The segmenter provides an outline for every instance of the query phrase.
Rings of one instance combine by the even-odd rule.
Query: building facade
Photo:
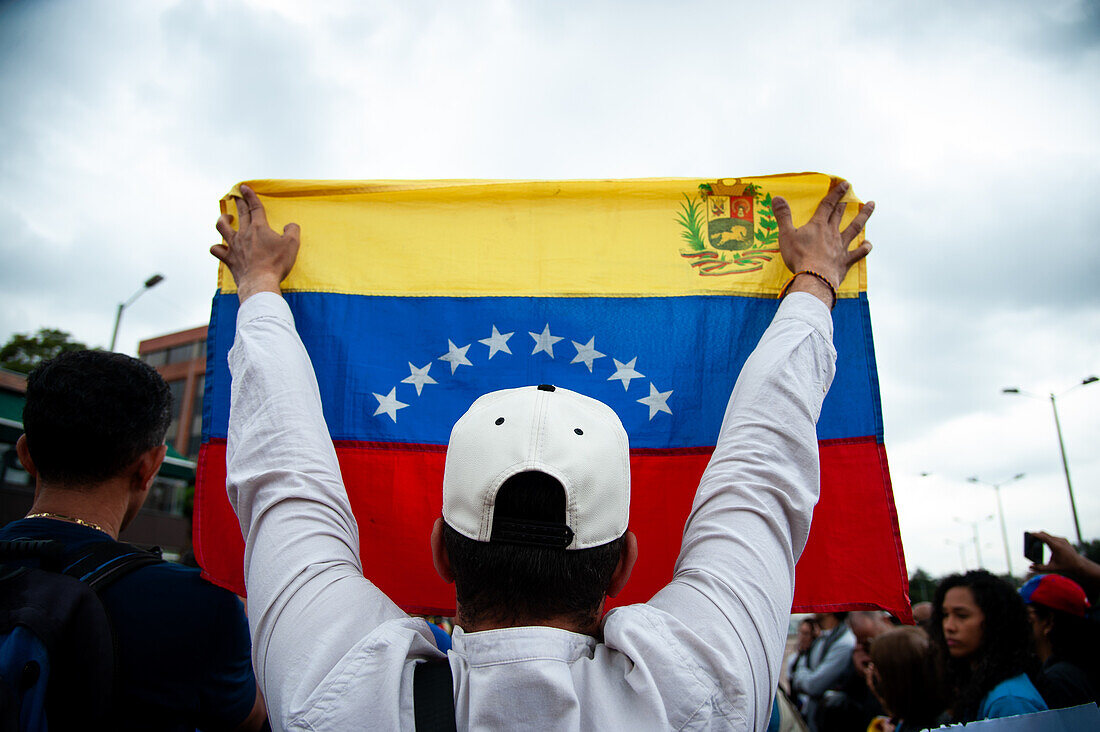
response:
[[[172,393],[173,413],[166,440],[179,454],[191,460],[197,457],[201,443],[203,398],[205,383],[207,326],[203,326],[168,334],[140,342],[138,349],[139,358],[157,370],[169,385]]]

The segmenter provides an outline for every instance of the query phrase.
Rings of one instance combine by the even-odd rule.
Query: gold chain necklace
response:
[[[109,533],[103,527],[98,524],[75,517],[68,516],[50,512],[40,512],[32,514],[26,516],[27,519],[34,518],[39,518],[43,517],[57,519],[75,523],[79,525],[95,529],[104,533]]]

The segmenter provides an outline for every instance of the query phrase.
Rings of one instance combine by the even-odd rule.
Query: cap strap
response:
[[[548,522],[529,520],[520,520],[508,518],[495,518],[493,524],[493,530],[489,541],[503,543],[542,546],[553,548],[565,548],[573,541],[574,533],[570,527],[562,523]]]

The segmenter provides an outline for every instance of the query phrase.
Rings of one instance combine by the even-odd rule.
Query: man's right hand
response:
[[[839,228],[846,206],[841,200],[850,187],[847,181],[841,181],[831,187],[808,222],[799,228],[794,227],[789,204],[781,197],[773,198],[772,208],[778,225],[780,253],[787,267],[795,273],[811,270],[825,277],[835,290],[839,288],[850,267],[866,256],[871,250],[871,243],[866,241],[850,252],[848,247],[863,229],[874,208],[874,202],[865,203],[850,224],[841,232]],[[832,296],[824,285],[811,276],[804,275],[793,282],[790,291],[805,291],[815,295],[831,306]]]
[[[224,213],[218,220],[216,227],[225,243],[211,246],[210,253],[229,267],[237,286],[239,299],[242,303],[253,294],[265,291],[281,294],[280,284],[290,272],[295,262],[300,244],[300,230],[296,223],[287,224],[281,235],[268,225],[263,204],[252,189],[242,183],[240,190],[243,198],[235,198],[239,219],[237,231],[233,229],[233,217]]]

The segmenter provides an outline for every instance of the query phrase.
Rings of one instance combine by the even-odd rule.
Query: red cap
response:
[[[1079,617],[1084,617],[1089,606],[1085,591],[1073,580],[1057,574],[1048,574],[1032,577],[1018,590],[1026,604],[1039,604],[1054,610],[1058,610]]]

